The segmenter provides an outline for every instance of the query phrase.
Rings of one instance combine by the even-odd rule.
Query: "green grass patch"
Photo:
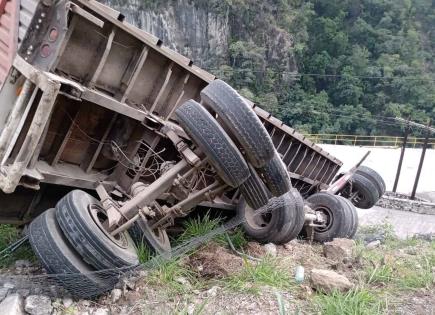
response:
[[[245,259],[245,267],[241,273],[232,276],[224,280],[226,286],[230,289],[237,291],[257,293],[262,286],[269,286],[277,289],[286,290],[297,287],[291,274],[286,270],[284,268],[280,267],[277,260],[270,257],[266,257],[259,262],[250,262]]]
[[[432,269],[434,267],[434,263],[435,257],[431,255],[428,256],[416,257],[412,260],[403,262],[397,266],[397,277],[396,282],[398,286],[406,290],[411,289],[428,288],[434,286],[434,275]]]
[[[34,254],[32,249],[27,242],[14,252],[9,255],[3,259],[0,260],[0,268],[4,268],[9,267],[14,264],[15,260],[28,260],[32,262],[36,262],[36,258]],[[0,226],[0,251],[2,251],[14,242],[18,240],[22,237],[19,230],[15,227],[10,225],[2,224]]]
[[[385,302],[383,301],[377,296],[365,289],[356,289],[348,292],[349,293],[334,292],[328,295],[320,294],[314,298],[315,308],[318,313],[324,315],[371,315],[384,314]]]

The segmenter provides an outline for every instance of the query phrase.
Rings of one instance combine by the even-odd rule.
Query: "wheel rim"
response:
[[[313,210],[317,213],[315,214],[319,214],[325,217],[326,218],[326,222],[324,227],[316,227],[313,229],[317,232],[322,233],[326,232],[330,229],[333,224],[333,216],[332,212],[329,208],[322,206],[320,206],[316,208]]]
[[[103,208],[96,204],[91,204],[88,209],[90,215],[95,224],[105,235],[110,240],[119,247],[123,249],[127,249],[129,246],[129,241],[126,236],[125,233],[120,233],[115,236],[113,236],[104,228],[103,224],[108,218],[106,212]]]
[[[249,225],[250,226],[256,229],[263,229],[267,228],[270,224],[272,220],[272,215],[271,213],[261,214],[262,215],[256,214],[256,213],[252,208],[247,205],[246,204],[245,213],[245,217],[246,221]]]

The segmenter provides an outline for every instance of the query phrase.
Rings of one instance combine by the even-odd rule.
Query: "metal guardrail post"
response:
[[[405,134],[403,140],[400,158],[397,171],[394,185],[393,190],[393,192],[396,192],[401,172],[403,161],[404,156],[408,140],[408,138],[410,131],[409,125],[408,123],[405,130]]]
[[[422,169],[424,163],[426,152],[428,146],[430,134],[431,120],[429,120],[427,132],[426,130],[426,136],[424,142],[421,156],[419,164],[418,169],[415,180],[413,190],[411,195],[411,199],[414,200],[416,195],[416,193],[420,178]]]

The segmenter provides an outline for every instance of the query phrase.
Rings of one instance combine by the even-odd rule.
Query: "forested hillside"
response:
[[[392,134],[400,132],[397,126],[392,126],[384,117],[408,117],[426,124],[428,117],[435,118],[435,66],[433,61],[435,54],[435,1],[429,0],[151,0],[106,0],[105,2],[124,12],[132,22],[164,39],[165,44],[193,58],[196,63],[228,81],[248,96],[292,126],[307,133]]]
[[[240,88],[249,89],[263,106],[268,107],[287,123],[310,133],[390,134],[398,132],[398,128],[390,126],[383,116],[395,116],[408,117],[426,123],[428,115],[435,118],[435,80],[433,59],[435,55],[435,1],[429,0],[329,0],[295,1],[268,1],[276,4],[276,12],[271,12],[272,22],[287,30],[294,38],[293,52],[296,58],[299,75],[292,75],[276,65],[263,66],[264,47],[247,42],[240,42],[237,33],[230,47],[229,67],[225,72],[227,78]],[[261,23],[256,16],[264,14],[263,8],[255,4],[263,1],[233,1],[232,11],[246,18],[253,31],[261,32]]]

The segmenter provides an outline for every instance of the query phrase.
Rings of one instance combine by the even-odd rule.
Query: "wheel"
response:
[[[102,223],[107,220],[105,212],[101,207],[99,201],[83,191],[78,190],[74,190],[61,199],[56,206],[56,217],[63,232],[70,242],[76,249],[87,263],[100,270],[129,267],[139,264],[136,248],[133,241],[127,232],[121,233],[115,237],[111,236],[103,227]]]
[[[341,201],[345,203],[347,212],[349,213],[348,215],[352,218],[352,222],[348,232],[346,238],[353,239],[356,234],[359,224],[359,219],[357,211],[355,207],[350,200],[340,196],[337,196]]]
[[[276,150],[274,156],[270,161],[269,160],[263,168],[258,169],[258,171],[261,175],[266,185],[272,194],[274,196],[278,197],[285,194],[291,190],[292,186],[291,181],[285,165]]]
[[[190,100],[185,103],[176,110],[176,114],[180,124],[185,130],[191,138],[199,147],[208,158],[218,174],[224,181],[228,185],[235,188],[240,186],[250,175],[248,167],[242,155],[239,151],[236,146],[223,129],[207,110],[194,100]]]
[[[55,214],[55,209],[50,209],[43,213],[30,224],[28,232],[30,244],[45,270],[50,274],[71,294],[76,298],[85,299],[93,298],[107,291],[111,290],[118,280],[116,277],[103,277],[96,273],[94,268],[85,263],[80,256],[67,240],[59,226]]]
[[[215,80],[208,85],[201,93],[201,97],[205,105],[208,106],[217,113],[224,123],[226,128],[228,128],[244,149],[248,160],[253,166],[257,168],[265,166],[267,162],[273,158],[275,150],[272,140],[259,118],[237,91],[223,81],[219,80]]]
[[[269,198],[267,190],[265,185],[262,181],[255,169],[251,166],[249,166],[250,172],[250,176],[239,188],[242,195],[244,199],[251,209],[256,210],[266,205],[267,205]]]
[[[279,226],[283,227],[285,220],[285,213],[282,209],[286,206],[288,199],[282,198],[273,198],[269,200],[266,211],[262,212],[261,214],[253,209],[241,198],[241,199],[237,208],[238,215],[242,220],[242,226],[247,236],[261,243],[267,243],[271,242]]]
[[[361,166],[357,169],[356,173],[365,177],[369,180],[374,184],[375,184],[378,191],[380,197],[384,195],[386,191],[386,186],[385,182],[380,174],[374,170],[366,166]]]
[[[149,222],[146,222],[141,219],[139,219],[132,228],[136,237],[133,238],[139,239],[140,243],[144,242],[149,246],[151,250],[157,254],[161,255],[166,258],[170,258],[171,246],[170,241],[168,236],[166,230],[158,228],[154,230],[151,229]]]
[[[329,194],[325,192],[321,192],[310,196],[307,200],[307,202],[313,210],[324,218],[325,223],[325,227],[314,227],[313,238],[314,240],[320,242],[325,242],[333,240],[335,238],[345,238],[349,233],[353,224],[353,218],[348,210],[346,210],[347,206],[344,202],[342,202],[339,196]]]
[[[357,207],[363,209],[369,209],[373,207],[378,201],[380,197],[378,190],[374,183],[370,180],[359,174],[355,173],[352,178],[349,185],[346,186],[344,192],[344,197],[350,199],[353,204]]]
[[[305,222],[304,201],[298,190],[292,188],[288,193],[282,196],[282,198],[289,198],[289,202],[286,203],[286,207],[284,207],[285,213],[285,223],[283,227],[276,233],[272,239],[272,242],[278,245],[285,244],[298,237],[299,234],[302,230]]]

